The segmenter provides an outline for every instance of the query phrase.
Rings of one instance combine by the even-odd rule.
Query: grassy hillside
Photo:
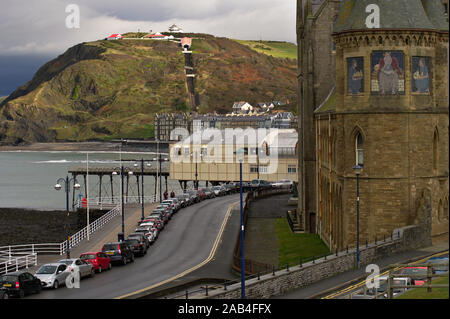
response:
[[[295,44],[287,42],[271,41],[255,41],[239,40],[235,40],[240,43],[248,46],[257,52],[266,54],[278,58],[286,58],[293,59],[297,60],[297,47]]]
[[[100,40],[74,46],[60,56],[41,67],[31,81],[20,87],[0,104],[0,144],[17,144],[35,142],[106,140],[117,138],[149,138],[153,136],[155,112],[191,111],[185,83],[184,57],[178,44],[170,41],[134,40],[108,41]],[[196,91],[200,96],[200,112],[229,112],[234,101],[244,100],[254,103],[273,100],[289,100],[294,109],[296,104],[296,61],[278,58],[257,52],[249,47],[232,40],[205,35],[199,35],[193,41],[194,62],[196,70]]]

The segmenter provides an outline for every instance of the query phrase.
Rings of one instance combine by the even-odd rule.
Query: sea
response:
[[[64,187],[59,191],[55,190],[55,185],[60,178],[73,177],[68,172],[71,168],[84,167],[88,166],[90,168],[107,166],[113,168],[120,166],[121,160],[136,160],[136,162],[122,162],[125,167],[132,167],[136,164],[140,165],[140,159],[151,160],[157,155],[152,152],[140,152],[88,151],[22,151],[0,151],[0,208],[20,208],[40,210],[66,210],[66,199]],[[88,182],[89,198],[98,196],[100,183],[97,176],[89,175]],[[144,179],[144,196],[155,195],[155,178],[147,175]],[[75,194],[75,201],[79,201],[80,195],[85,197],[84,176],[78,176],[77,180],[81,187]],[[136,178],[130,178],[128,196],[138,196]],[[103,179],[102,188],[102,196],[111,196],[109,177]],[[120,174],[113,178],[114,197],[119,194],[121,183]],[[169,180],[168,185],[169,194],[173,189],[176,193],[181,191],[181,187],[178,181]],[[70,207],[72,204],[72,190],[69,199]],[[163,192],[165,188],[165,179],[162,178]],[[159,194],[159,185],[156,190]]]

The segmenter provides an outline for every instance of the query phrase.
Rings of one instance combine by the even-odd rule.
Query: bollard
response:
[[[315,264],[315,256],[313,256],[313,260],[312,263]]]
[[[336,248],[336,258],[338,255],[338,248]]]
[[[400,238],[400,231],[398,231],[398,238]]]
[[[227,288],[227,283],[225,281],[224,285],[224,289],[226,292]]]
[[[386,242],[386,235],[384,235],[384,242]]]
[[[366,248],[368,248],[368,240],[366,240]]]
[[[206,292],[205,296],[208,296],[208,285],[206,285],[205,284]]]
[[[260,278],[260,272],[258,272],[258,279],[257,279],[259,282]]]
[[[324,254],[324,260],[327,260],[327,256],[328,255]]]
[[[346,251],[348,255],[348,246],[347,244]]]
[[[302,259],[300,257],[300,268],[302,268]]]
[[[275,266],[272,266],[272,275],[275,276]]]
[[[188,295],[189,293],[187,289],[185,294],[186,300],[188,299]]]
[[[286,271],[289,272],[289,263],[287,263],[286,266]]]

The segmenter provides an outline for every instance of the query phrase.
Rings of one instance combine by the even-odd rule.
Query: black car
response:
[[[202,200],[200,196],[196,190],[192,190],[185,193],[187,194],[191,197],[193,202],[196,203],[200,202]]]
[[[139,240],[139,242],[145,246],[147,251],[151,244],[147,237],[144,234],[140,233],[132,233],[127,237],[127,241],[129,239],[135,239]]]
[[[144,256],[147,252],[147,248],[146,244],[143,244],[139,239],[135,238],[130,238],[123,241],[128,244],[129,244],[134,255]]]
[[[16,296],[22,299],[25,295],[33,293],[40,293],[42,289],[42,285],[40,280],[28,272],[24,271],[19,271],[11,273],[0,276],[0,286],[7,292],[8,296]]]
[[[128,243],[122,242],[116,242],[112,243],[103,244],[102,251],[103,252],[111,259],[111,262],[120,262],[124,265],[126,265],[128,261],[129,262],[133,262],[134,260],[134,256],[133,252],[131,248]]]

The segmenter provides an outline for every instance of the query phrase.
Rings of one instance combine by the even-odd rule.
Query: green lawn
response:
[[[281,218],[276,220],[275,229],[279,242],[279,266],[284,268],[287,263],[290,265],[298,265],[301,257],[302,261],[309,260],[313,257],[322,257],[330,252],[328,248],[317,234],[307,234],[309,233],[296,234],[292,233],[290,229],[286,218]]]
[[[248,46],[257,52],[267,54],[279,58],[284,58],[297,59],[298,54],[297,47],[295,44],[287,42],[269,41],[257,41],[235,40],[240,43]]]
[[[426,288],[418,288],[416,289],[412,289],[401,295],[395,299],[449,299],[449,288],[433,288],[429,294]],[[438,278],[432,281],[432,284],[449,284],[449,278],[447,275],[446,277]]]

